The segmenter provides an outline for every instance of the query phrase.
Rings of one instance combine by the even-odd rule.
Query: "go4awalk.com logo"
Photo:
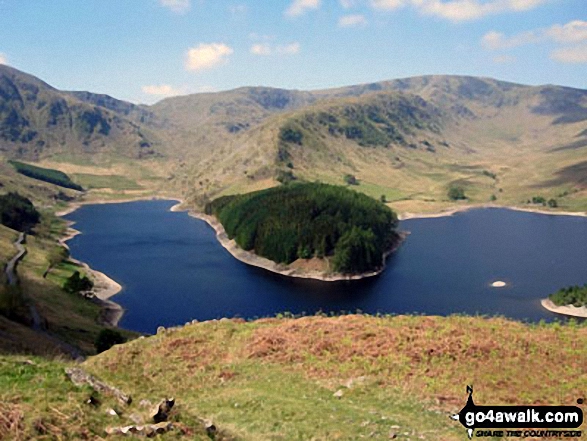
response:
[[[451,416],[454,420],[458,421],[466,428],[469,439],[473,437],[522,437],[555,438],[577,438],[582,436],[581,430],[572,430],[580,427],[583,422],[583,412],[578,406],[477,406],[473,400],[473,390],[472,386],[467,386],[468,399],[466,404],[460,412]]]

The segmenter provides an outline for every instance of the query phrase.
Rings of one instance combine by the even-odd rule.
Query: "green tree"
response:
[[[109,349],[113,346],[117,344],[121,344],[126,342],[126,340],[121,333],[115,330],[111,329],[103,329],[98,335],[94,344],[97,353],[103,352]]]
[[[582,287],[576,285],[560,289],[560,290],[555,293],[550,295],[549,297],[557,306],[572,305],[578,307],[587,306],[587,284]]]
[[[532,203],[535,204],[539,204],[546,205],[546,200],[544,197],[540,196],[534,196],[532,199]]]
[[[449,188],[448,195],[449,199],[454,200],[463,200],[467,198],[464,189],[461,187],[456,186],[452,186]]]
[[[335,270],[342,273],[363,272],[378,268],[382,263],[382,255],[381,251],[377,245],[376,237],[372,230],[365,230],[358,227],[354,227],[342,236],[336,245],[332,262]]]
[[[40,214],[35,208],[32,202],[28,199],[15,192],[11,192],[7,194],[0,196],[0,220],[2,224],[8,227],[21,232],[31,233],[34,226],[38,224],[40,219]]]
[[[65,291],[70,293],[75,294],[79,293],[83,291],[88,291],[92,289],[94,284],[90,279],[84,276],[80,276],[79,271],[75,271],[66,281],[63,287]]]
[[[355,176],[351,174],[346,174],[343,179],[346,184],[349,185],[359,185],[359,183]]]

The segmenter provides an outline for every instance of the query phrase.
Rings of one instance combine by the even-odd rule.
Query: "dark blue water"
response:
[[[274,315],[279,312],[305,313],[360,310],[371,313],[411,313],[445,315],[455,313],[499,315],[528,321],[551,320],[556,316],[542,308],[539,300],[563,286],[587,283],[587,218],[543,215],[502,209],[478,209],[443,218],[407,220],[401,223],[401,228],[411,233],[400,249],[388,261],[387,269],[378,277],[349,282],[323,282],[284,277],[238,262],[216,241],[214,231],[202,221],[190,217],[184,212],[169,212],[174,201],[142,201],[129,203],[84,206],[67,216],[82,233],[68,242],[73,256],[118,281],[125,288],[113,299],[127,309],[120,326],[143,332],[154,332],[158,326],[178,325],[193,319],[201,320],[234,316],[249,318]],[[507,281],[509,287],[498,289],[490,287],[490,283],[497,280]]]

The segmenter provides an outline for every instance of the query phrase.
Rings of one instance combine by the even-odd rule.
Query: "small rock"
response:
[[[99,399],[93,396],[90,396],[88,400],[87,399],[86,404],[96,407],[100,406],[101,403]]]
[[[389,439],[396,439],[398,435],[397,434],[396,432],[391,431],[389,434]]]
[[[106,411],[107,414],[113,416],[119,416],[117,412],[113,409],[112,408],[108,408]]]
[[[166,421],[169,415],[169,414],[175,403],[175,398],[169,398],[161,401],[152,411],[151,416],[154,422],[158,423]]]
[[[163,422],[158,424],[143,425],[116,427],[109,427],[105,429],[106,433],[109,435],[123,435],[134,434],[152,437],[156,435],[165,433],[173,428],[172,424],[169,422]]]
[[[217,428],[216,427],[211,420],[204,420],[204,427],[208,435],[213,435],[217,432]]]
[[[339,399],[343,397],[344,393],[342,390],[343,389],[340,389],[333,394],[333,395],[335,398],[339,398]]]

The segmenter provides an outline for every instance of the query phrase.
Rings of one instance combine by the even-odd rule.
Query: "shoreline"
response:
[[[55,212],[55,216],[62,217],[72,213],[81,207],[85,205],[95,205],[110,204],[125,203],[141,201],[158,200],[171,200],[178,201],[181,203],[185,202],[183,200],[176,197],[171,196],[169,197],[156,195],[154,196],[145,196],[133,198],[115,199],[111,200],[105,199],[88,200],[72,202],[68,203],[68,206],[61,211]]]
[[[489,203],[485,203],[483,204],[478,204],[449,208],[443,211],[428,213],[417,213],[405,212],[397,215],[400,221],[414,219],[437,218],[451,216],[455,214],[475,209],[496,208],[525,212],[547,215],[574,216],[581,217],[587,217],[587,212],[552,211],[530,207],[505,206]]]
[[[266,258],[244,250],[239,247],[234,240],[229,239],[221,223],[215,217],[197,212],[188,211],[188,215],[205,222],[216,232],[216,238],[223,247],[236,259],[246,264],[267,270],[280,275],[291,277],[317,280],[328,282],[358,280],[379,275],[385,270],[385,261],[390,254],[400,247],[402,240],[391,250],[385,253],[383,259],[384,264],[379,270],[355,275],[345,275],[338,273],[326,274],[321,271],[300,271],[299,269],[291,268],[286,265],[276,263]],[[179,204],[173,207],[171,211],[179,211]]]
[[[78,260],[70,256],[68,260],[82,267],[90,276],[93,280],[94,286],[90,292],[95,296],[90,299],[101,307],[101,313],[100,322],[105,325],[113,327],[117,327],[124,313],[124,309],[121,305],[109,299],[117,294],[122,290],[122,286],[117,282],[98,270],[93,269],[86,263]],[[64,235],[57,242],[69,251],[69,247],[66,242],[81,233],[72,227],[75,222],[67,221],[67,228]],[[65,214],[68,214],[78,209],[81,205],[77,205]]]
[[[568,305],[558,306],[553,303],[550,299],[546,298],[541,300],[541,305],[546,309],[551,312],[567,316],[582,318],[587,318],[587,306],[580,307],[576,307],[572,305]]]

